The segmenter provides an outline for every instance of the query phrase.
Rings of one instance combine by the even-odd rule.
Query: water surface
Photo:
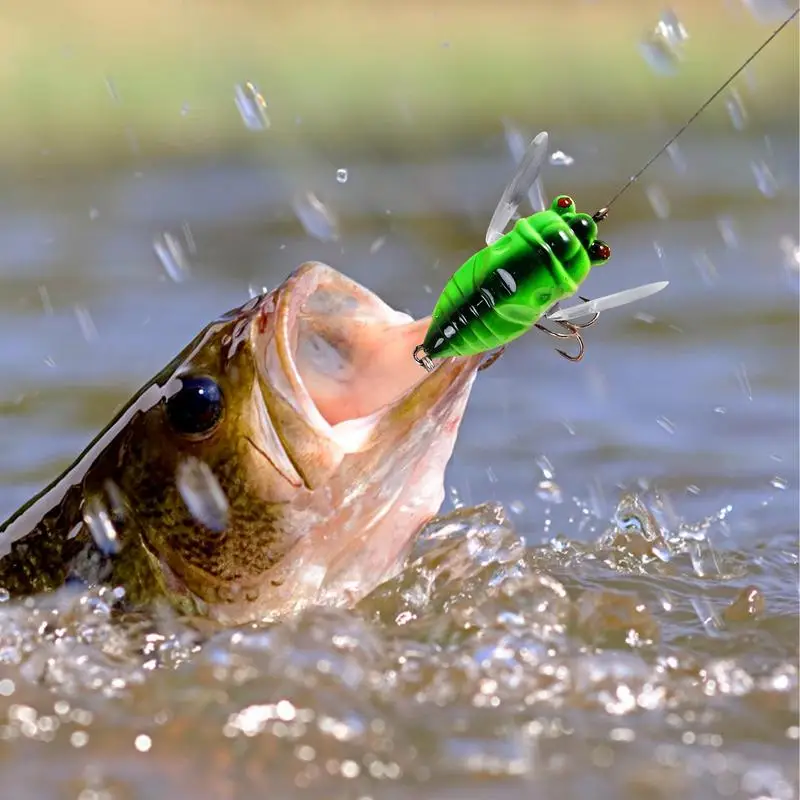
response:
[[[206,639],[168,614],[114,620],[114,592],[68,593],[0,607],[0,750],[5,794],[15,797],[369,797],[581,797],[797,797],[798,521],[798,262],[788,252],[797,245],[797,139],[774,138],[715,142],[689,137],[682,150],[687,172],[666,161],[622,199],[603,228],[614,257],[584,287],[591,297],[666,277],[670,289],[633,307],[608,312],[586,333],[587,357],[579,366],[557,358],[547,337],[533,334],[514,344],[496,365],[479,376],[448,475],[447,517],[427,529],[406,572],[351,612],[319,610],[279,628],[218,633]],[[0,369],[0,513],[5,517],[67,464],[119,406],[212,318],[246,299],[249,288],[273,287],[306,258],[326,261],[416,316],[428,313],[445,279],[483,240],[484,229],[511,165],[500,136],[464,156],[431,164],[291,162],[304,168],[233,158],[212,163],[137,163],[95,174],[33,173],[0,200]],[[573,167],[549,167],[544,180],[549,193],[570,191],[581,205],[601,206],[629,167],[648,154],[650,142],[599,135],[555,138],[554,145],[576,157]],[[338,216],[338,240],[321,241],[305,233],[291,205],[304,190],[314,190]],[[166,232],[180,242],[189,269],[160,264],[152,243]],[[659,219],[646,197],[653,183],[668,197],[670,209]]]

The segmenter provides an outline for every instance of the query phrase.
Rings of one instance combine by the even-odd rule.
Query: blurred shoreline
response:
[[[683,121],[763,41],[777,22],[758,22],[741,2],[674,2],[669,5],[689,34],[672,74],[662,74],[647,64],[638,47],[665,11],[658,3],[588,2],[565,12],[564,5],[541,2],[491,2],[383,3],[348,0],[344,2],[145,2],[112,4],[91,0],[38,1],[5,9],[0,31],[5,58],[0,80],[5,112],[0,135],[0,167],[6,169],[46,163],[74,166],[167,157],[189,157],[299,142],[321,153],[330,150],[405,157],[416,152],[438,154],[501,132],[504,117],[530,129],[585,126],[591,129],[633,124],[644,133]],[[798,126],[798,31],[794,24],[782,32],[735,85],[748,116],[791,134]],[[234,102],[235,85],[252,80],[266,98],[270,127],[262,132],[247,131]],[[695,123],[700,130],[721,132],[733,130],[724,95]]]

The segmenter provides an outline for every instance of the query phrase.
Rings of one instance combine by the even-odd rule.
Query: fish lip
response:
[[[258,310],[259,320],[254,327],[255,347],[260,380],[270,382],[315,431],[334,441],[347,437],[337,436],[337,432],[360,423],[364,427],[358,439],[363,442],[391,412],[417,395],[419,401],[414,408],[417,418],[437,411],[444,414],[471,385],[471,381],[484,359],[484,354],[435,361],[431,373],[419,365],[419,378],[394,399],[367,416],[332,425],[324,418],[307,388],[298,368],[292,338],[295,316],[305,302],[326,279],[345,280],[372,302],[381,313],[381,322],[399,327],[414,322],[413,318],[392,308],[375,293],[322,262],[311,261],[300,266],[278,287],[263,299]],[[413,359],[411,346],[408,355],[409,360]],[[351,449],[344,444],[345,453]]]

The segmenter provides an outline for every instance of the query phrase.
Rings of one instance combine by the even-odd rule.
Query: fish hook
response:
[[[505,351],[507,347],[503,346],[494,353],[478,368],[478,372],[482,371],[488,368],[494,364],[502,355]]]
[[[580,331],[579,327],[568,322],[561,321],[557,321],[557,324],[566,329],[569,333],[561,333],[550,330],[539,324],[534,325],[536,328],[553,337],[563,339],[574,339],[577,341],[579,348],[577,355],[573,356],[563,350],[556,348],[556,352],[564,358],[573,362],[579,362],[583,358],[585,347]]]
[[[580,324],[572,323],[573,327],[580,329],[584,329],[596,323],[599,318],[600,313],[595,311],[590,321]],[[591,302],[589,298],[582,296],[578,297],[584,302]]]
[[[572,323],[560,320],[555,323],[568,330],[568,333],[560,333],[552,331],[538,324],[535,327],[551,336],[564,339],[568,338],[572,338],[577,341],[579,348],[577,355],[573,356],[562,350],[556,348],[556,352],[566,359],[573,362],[578,362],[582,360],[585,350],[585,344],[581,335],[580,331],[596,323],[600,316],[600,312],[595,312],[589,321],[581,324]],[[589,298],[583,296],[579,296],[583,302],[590,302]]]

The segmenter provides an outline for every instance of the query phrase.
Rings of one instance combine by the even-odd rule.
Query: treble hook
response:
[[[600,314],[599,312],[595,312],[592,317],[591,320],[585,323],[579,324],[572,323],[576,328],[580,329],[584,329],[596,323],[599,318]],[[583,296],[579,296],[580,299],[585,302],[590,302],[589,298]]]
[[[539,324],[536,324],[536,328],[556,338],[567,339],[574,339],[577,341],[579,348],[577,355],[573,356],[562,350],[556,349],[557,353],[566,359],[573,362],[578,362],[582,360],[585,350],[585,345],[582,337],[580,331],[596,323],[600,316],[599,312],[595,312],[592,317],[588,322],[577,324],[560,320],[556,321],[557,324],[566,329],[569,333],[560,333],[550,330]],[[582,301],[586,302],[590,302],[589,298],[579,296]]]
[[[547,334],[556,338],[565,339],[575,339],[579,347],[579,351],[577,355],[573,356],[563,350],[556,348],[556,352],[567,360],[574,362],[578,362],[583,358],[585,346],[578,327],[568,322],[558,320],[557,324],[569,331],[568,333],[561,333],[552,331],[537,323],[535,327]]]

